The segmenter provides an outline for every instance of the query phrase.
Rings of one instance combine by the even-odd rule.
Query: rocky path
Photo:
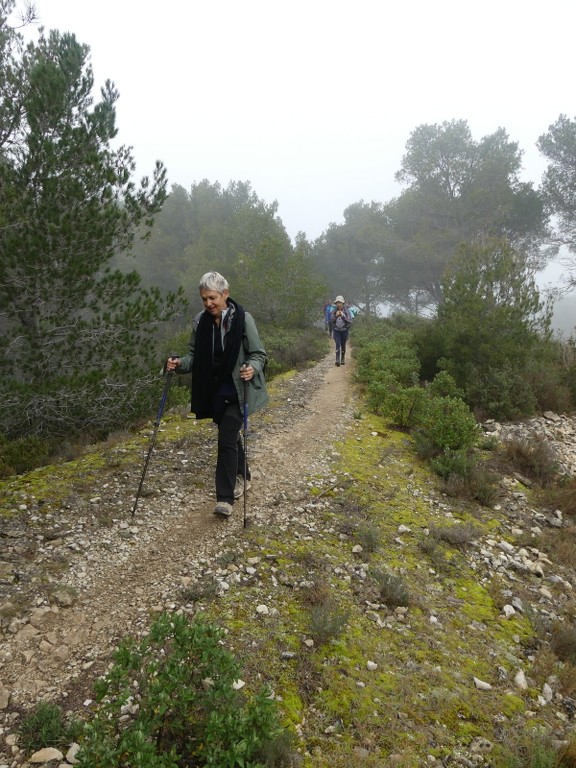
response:
[[[89,462],[74,464],[74,475],[63,480],[57,467],[20,479],[0,497],[0,701],[0,768],[29,768],[26,755],[19,748],[16,735],[23,712],[40,700],[54,700],[74,713],[89,705],[95,679],[105,670],[120,639],[145,633],[153,615],[165,609],[194,613],[194,587],[206,577],[215,576],[222,587],[231,556],[249,574],[251,533],[269,524],[297,538],[315,532],[317,507],[328,504],[329,491],[343,481],[335,473],[333,444],[355,432],[359,423],[350,367],[335,368],[331,354],[313,368],[273,385],[271,407],[250,419],[249,452],[253,481],[247,500],[247,528],[243,527],[243,503],[238,504],[230,521],[214,518],[215,427],[174,412],[164,418],[135,517],[131,513],[151,432],[145,429],[139,438],[100,448]],[[574,541],[574,524],[557,512],[536,509],[514,476],[501,478],[499,501],[492,513],[501,520],[499,534],[491,529],[467,551],[476,573],[490,579],[494,573],[506,587],[506,619],[527,608],[550,624],[573,614],[574,574],[572,564],[555,557],[555,550]],[[512,425],[486,424],[483,428],[503,440],[547,441],[565,474],[576,473],[576,418],[545,413],[525,423]],[[403,477],[410,497],[423,497],[428,509],[423,520],[453,521],[451,502],[427,487],[416,488],[408,458]],[[572,726],[574,695],[560,694],[551,677],[537,702],[544,712],[550,693],[556,705],[550,717],[561,739]],[[453,595],[441,603],[438,584],[431,586],[435,607],[433,627],[441,627],[453,611]],[[345,554],[339,567],[358,575],[358,566]],[[509,656],[490,659],[499,671],[510,664]],[[395,533],[387,545],[393,550],[407,546]],[[534,538],[546,544],[546,552],[529,545]],[[310,486],[324,489],[319,497],[310,495]],[[481,623],[473,622],[465,631],[476,632]],[[59,768],[74,764],[61,758]],[[411,528],[401,525],[407,537]]]
[[[243,543],[243,502],[237,503],[232,519],[224,521],[214,517],[213,473],[215,458],[215,432],[213,427],[181,416],[179,427],[182,436],[175,441],[159,439],[150,463],[145,489],[134,518],[131,512],[141,465],[115,470],[113,462],[72,489],[61,509],[46,513],[41,501],[31,493],[8,499],[11,516],[0,518],[0,615],[3,632],[0,636],[0,767],[25,765],[13,735],[22,710],[42,699],[68,698],[70,709],[80,706],[90,695],[94,679],[107,666],[112,651],[122,636],[146,627],[151,611],[173,608],[197,573],[231,542]],[[353,419],[353,396],[350,384],[351,367],[334,367],[331,353],[318,365],[276,386],[270,408],[252,418],[249,429],[249,454],[253,480],[247,500],[247,523],[270,521],[306,499],[310,476],[330,487],[330,436],[341,436]]]

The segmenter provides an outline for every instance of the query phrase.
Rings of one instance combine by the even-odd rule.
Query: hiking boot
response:
[[[215,508],[214,513],[216,515],[227,518],[231,516],[233,510],[233,506],[229,503],[224,501],[218,501]]]
[[[343,354],[341,358],[341,363],[339,364],[344,365],[345,365],[345,357]]]
[[[241,498],[244,492],[249,490],[251,486],[251,483],[249,479],[246,480],[246,484],[244,484],[244,477],[241,475],[237,475],[235,487],[234,492],[234,498],[236,499]]]
[[[336,357],[335,364],[336,366],[340,366],[340,358],[338,357]]]

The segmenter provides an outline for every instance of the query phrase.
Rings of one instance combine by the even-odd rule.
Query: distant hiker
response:
[[[198,419],[211,418],[218,426],[218,449],[215,475],[216,501],[215,514],[225,518],[231,515],[235,498],[240,498],[249,488],[250,472],[246,471],[246,487],[244,483],[244,450],[240,434],[243,421],[244,399],[244,381],[250,382],[247,388],[248,413],[263,407],[269,401],[263,374],[268,357],[261,343],[253,317],[239,304],[229,297],[228,281],[219,272],[207,272],[199,281],[199,292],[205,309],[195,317],[187,356],[169,358],[166,362],[166,370],[192,374],[191,410]]]
[[[349,329],[352,323],[352,317],[349,310],[345,305],[344,296],[338,295],[334,301],[334,306],[330,314],[330,326],[335,343],[336,353],[335,366],[345,365],[346,344],[348,337]]]
[[[330,323],[330,318],[331,312],[334,307],[334,305],[331,301],[327,301],[324,305],[323,311],[324,315],[325,329],[329,336],[332,337],[332,331]]]

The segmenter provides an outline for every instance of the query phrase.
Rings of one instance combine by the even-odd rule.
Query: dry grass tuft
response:
[[[517,471],[542,487],[547,487],[556,480],[558,471],[558,462],[553,450],[541,436],[536,436],[529,441],[522,440],[512,440],[505,443],[502,449],[503,458]]]
[[[391,608],[398,607],[407,607],[411,602],[410,592],[403,578],[399,575],[383,571],[374,571],[373,576],[377,584],[380,598],[384,604]]]
[[[568,626],[559,622],[555,622],[551,628],[551,647],[558,658],[562,661],[571,663],[576,665],[576,628],[572,626]]]
[[[478,537],[479,533],[477,529],[469,523],[465,523],[446,526],[432,526],[430,529],[430,536],[447,543],[459,549],[464,549],[474,541]]]

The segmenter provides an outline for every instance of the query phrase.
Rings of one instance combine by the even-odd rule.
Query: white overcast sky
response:
[[[576,0],[263,0],[35,0],[38,14],[45,28],[71,32],[90,47],[97,86],[110,78],[121,92],[117,110],[120,143],[132,145],[140,176],[151,171],[156,158],[165,162],[170,182],[187,188],[205,178],[226,186],[230,180],[249,181],[257,195],[266,202],[279,201],[278,213],[292,239],[300,230],[314,240],[333,222],[342,222],[345,207],[359,200],[385,202],[400,193],[393,175],[400,167],[408,136],[418,125],[465,118],[477,140],[503,126],[524,151],[524,178],[538,185],[545,165],[534,144],[561,113],[576,116],[574,51]]]

